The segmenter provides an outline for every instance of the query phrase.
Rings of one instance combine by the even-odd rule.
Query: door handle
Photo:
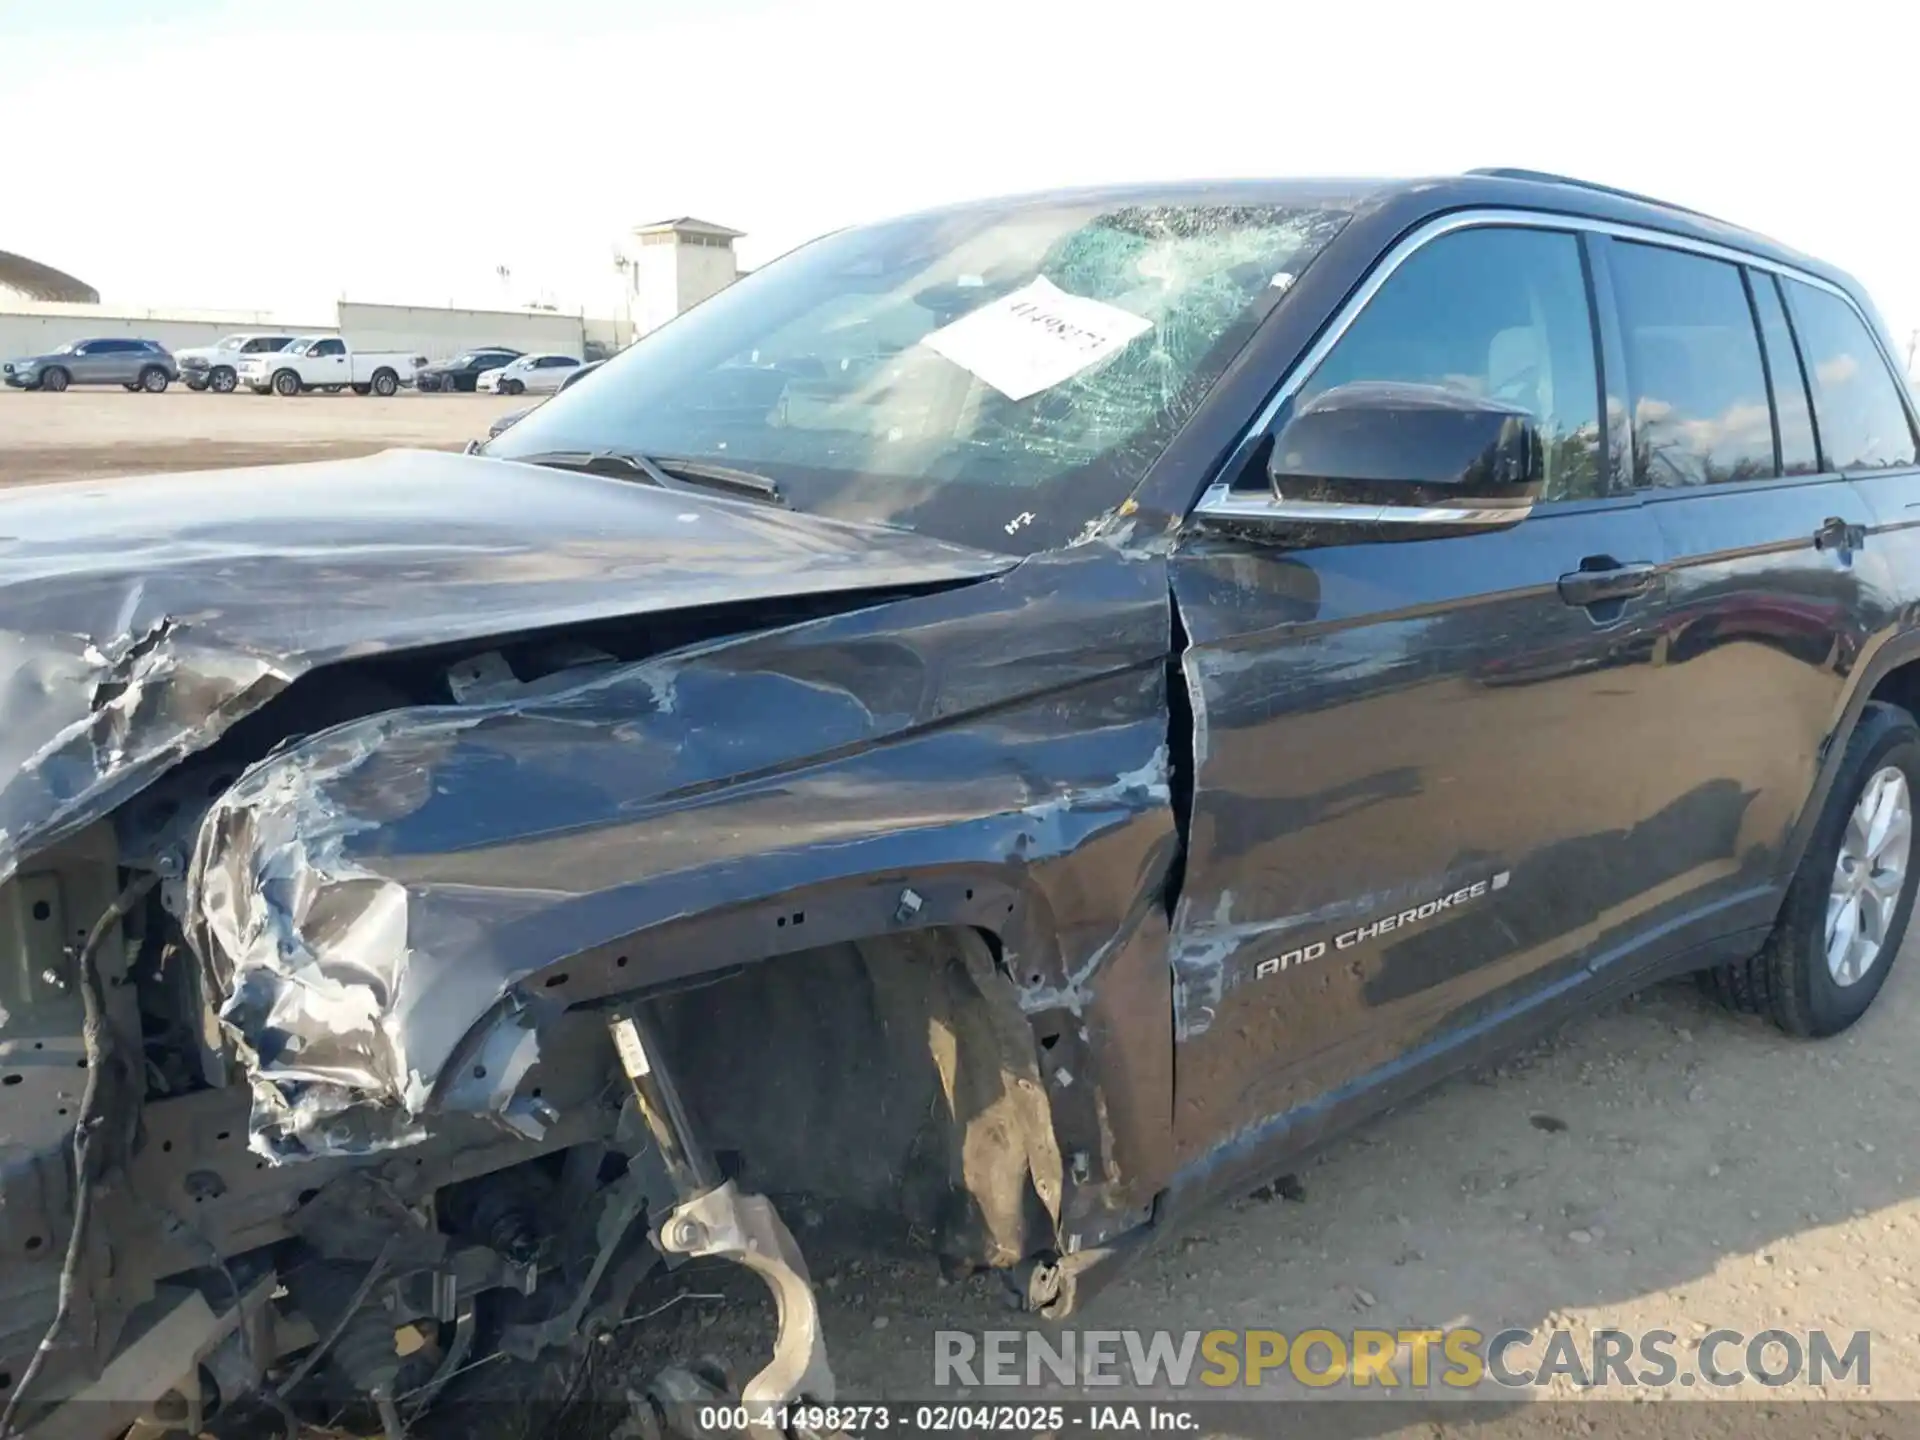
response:
[[[1849,524],[1839,516],[1827,517],[1813,537],[1815,548],[1822,550],[1852,551],[1863,547],[1866,536],[1864,526]]]
[[[1652,593],[1662,583],[1662,567],[1652,562],[1619,562],[1608,556],[1593,556],[1582,560],[1580,569],[1561,576],[1557,585],[1563,602],[1569,605],[1590,606],[1612,600],[1624,600]]]

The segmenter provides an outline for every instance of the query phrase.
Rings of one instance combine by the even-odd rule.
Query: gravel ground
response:
[[[1350,1390],[1319,1391],[1312,1425],[1292,1406],[1270,1407],[1289,1432],[1387,1435],[1848,1433],[1894,1435],[1920,1431],[1920,1388],[1920,1114],[1914,1104],[1920,1073],[1920,960],[1906,954],[1870,1016],[1845,1038],[1809,1045],[1715,1010],[1684,983],[1664,986],[1578,1023],[1505,1065],[1466,1076],[1333,1145],[1272,1198],[1222,1207],[1163,1245],[1073,1319],[1077,1328],[1423,1327],[1672,1329],[1685,1347],[1711,1328],[1872,1331],[1872,1390],[1846,1383],[1825,1392],[1846,1402],[1812,1412],[1732,1406],[1558,1406],[1434,1417],[1431,1406],[1354,1404]],[[361,454],[400,444],[456,449],[517,401],[485,397],[252,397],[91,391],[52,396],[0,393],[0,483]],[[845,1397],[926,1397],[932,1381],[933,1329],[1021,1326],[988,1279],[945,1284],[927,1260],[865,1258],[828,1216],[798,1227],[819,1281],[835,1368]],[[612,1387],[662,1361],[717,1351],[753,1368],[770,1314],[749,1277],[688,1268],[651,1286],[641,1304],[672,1307],[606,1347],[596,1378]],[[1753,1386],[1725,1392],[1694,1386],[1643,1399],[1755,1398]],[[1242,1421],[1214,1433],[1277,1434],[1274,1424]],[[1820,1396],[1804,1385],[1768,1393],[1776,1402]]]
[[[485,434],[495,416],[534,403],[529,397],[403,393],[388,400],[351,395],[256,396],[246,391],[224,396],[191,392],[178,385],[162,395],[129,394],[117,388],[73,389],[58,395],[0,389],[0,484],[352,457],[399,446],[455,450]]]

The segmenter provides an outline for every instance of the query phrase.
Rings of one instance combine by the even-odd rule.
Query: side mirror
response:
[[[1240,527],[1298,529],[1302,526],[1360,527],[1375,533],[1368,538],[1418,538],[1507,527],[1525,518],[1538,497],[1544,476],[1544,442],[1528,410],[1439,386],[1364,381],[1331,388],[1298,408],[1273,441],[1268,462],[1268,494],[1216,486],[1203,498],[1196,515]]]

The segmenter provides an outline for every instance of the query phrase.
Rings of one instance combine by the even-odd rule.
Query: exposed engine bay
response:
[[[318,1397],[355,1399],[398,1435],[478,1356],[562,1354],[624,1317],[637,1284],[688,1259],[736,1260],[763,1281],[779,1320],[771,1357],[728,1357],[741,1399],[833,1398],[807,1267],[775,1204],[818,1199],[897,1223],[952,1268],[999,1271],[1025,1306],[1058,1314],[1145,1229],[1172,1165],[1167,882],[1178,841],[1170,790],[1166,575],[1159,565],[1116,566],[1089,549],[1023,564],[912,534],[482,459],[397,452],[360,461],[155,479],[123,491],[41,486],[8,497],[19,563],[0,579],[0,1264],[0,1432],[51,1436],[278,1429]]]
[[[763,1187],[837,1198],[906,1216],[957,1264],[1010,1267],[1050,1246],[1062,1168],[1024,1019],[987,943],[975,932],[912,931],[882,943],[832,946],[655,993],[542,1014],[538,1057],[490,1076],[490,1052],[471,1061],[468,1077],[510,1092],[487,1116],[447,1114],[403,1146],[282,1161],[249,1142],[250,1071],[176,915],[181,877],[127,868],[109,822],[44,853],[0,888],[5,957],[0,1073],[6,1107],[4,1368],[13,1426],[35,1435],[109,1435],[132,1423],[196,1433],[225,1420],[246,1434],[317,1397],[361,1399],[398,1435],[488,1346],[523,1360],[578,1346],[618,1324],[637,1285],[655,1269],[697,1257],[734,1259],[766,1282],[780,1320],[774,1353],[740,1390],[746,1403],[832,1399],[833,1381],[804,1258]]]

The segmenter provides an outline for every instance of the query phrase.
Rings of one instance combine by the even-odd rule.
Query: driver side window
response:
[[[1390,381],[1441,386],[1525,407],[1539,426],[1547,457],[1543,501],[1589,498],[1609,493],[1601,455],[1599,389],[1591,313],[1579,240],[1567,231],[1489,227],[1455,231],[1424,245],[1397,268],[1294,397],[1291,408],[1296,412],[1310,399],[1337,386],[1358,381]]]

